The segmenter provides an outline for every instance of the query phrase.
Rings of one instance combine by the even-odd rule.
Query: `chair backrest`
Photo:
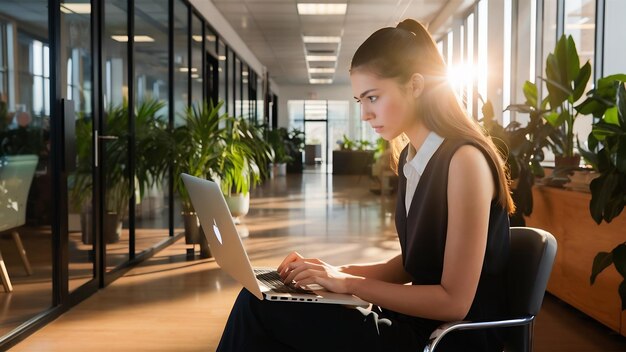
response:
[[[557,244],[553,235],[546,231],[527,227],[512,227],[511,233],[510,251],[507,278],[508,282],[510,315],[514,317],[531,315],[535,316],[540,309],[555,258],[557,248]]]
[[[5,156],[0,159],[0,194],[1,199],[0,200],[0,226],[0,231],[11,229],[25,224],[27,198],[38,161],[38,157],[35,155],[25,155]],[[3,204],[9,202],[12,204]]]

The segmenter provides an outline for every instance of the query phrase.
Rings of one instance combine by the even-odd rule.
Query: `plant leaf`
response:
[[[590,278],[590,284],[593,285],[598,274],[599,274],[613,263],[613,256],[612,252],[598,252],[593,260],[592,271]]]
[[[590,212],[594,220],[598,224],[600,224],[604,217],[603,215],[608,204],[615,189],[618,185],[619,181],[618,177],[612,172],[604,173],[590,183],[590,188],[592,195],[590,203]]]
[[[564,41],[565,41],[565,45],[566,53],[558,53],[565,57],[563,57],[565,62],[561,61],[559,62],[567,64],[565,66],[567,70],[563,83],[568,82],[566,83],[573,82],[579,76],[580,66],[579,56],[577,52],[575,41],[571,35],[570,35],[564,40],[564,36],[560,39]],[[561,50],[563,49],[557,44],[558,49]]]
[[[533,83],[529,81],[526,81],[523,86],[523,92],[526,99],[526,103],[531,106],[536,107],[537,105],[537,97],[538,95],[537,91],[537,86]]]
[[[591,75],[591,66],[589,61],[587,61],[580,70],[578,75],[574,81],[574,86],[573,99],[572,103],[577,101],[583,94],[588,82]]]
[[[614,248],[612,251],[613,264],[622,277],[626,279],[626,244],[622,243]]]
[[[607,109],[606,110],[604,116],[603,121],[609,124],[619,126],[619,121],[617,108],[618,107],[614,106]]]
[[[544,116],[545,120],[552,126],[555,127],[557,127],[561,124],[558,122],[559,118],[559,114],[556,112],[551,112],[545,115]]]
[[[616,101],[618,120],[620,124],[623,128],[626,128],[626,90],[623,83],[619,83],[617,90]]]

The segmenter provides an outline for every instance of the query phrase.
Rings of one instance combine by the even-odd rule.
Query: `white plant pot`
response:
[[[239,218],[244,216],[248,213],[249,209],[250,201],[250,197],[249,193],[245,194],[246,195],[240,194],[232,194],[229,196],[225,196],[226,201],[228,206],[236,224],[240,222]]]

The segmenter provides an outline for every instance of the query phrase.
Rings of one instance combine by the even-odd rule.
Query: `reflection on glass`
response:
[[[106,244],[106,267],[109,271],[129,260],[129,233],[127,223],[123,223],[128,214],[130,196],[130,186],[128,175],[125,171],[128,164],[127,152],[128,148],[127,139],[122,137],[128,134],[128,92],[127,71],[128,63],[126,22],[118,19],[125,19],[127,14],[126,1],[106,1],[105,6],[105,19],[103,44],[105,85],[104,92],[105,111],[103,115],[105,128],[99,134],[115,136],[119,139],[99,143],[102,155],[101,160],[105,175],[104,182],[104,207],[102,217],[104,225],[102,231],[102,235]],[[88,237],[87,241],[93,241],[92,237]]]
[[[184,4],[182,0],[174,0],[174,53],[174,98],[175,126],[181,125],[182,121],[180,116],[185,110],[189,103],[189,94],[188,83],[190,74],[198,74],[202,67],[190,67],[190,62],[188,52],[188,7]],[[160,46],[164,54],[167,55],[167,41]],[[161,15],[167,19],[167,9]],[[159,23],[167,23],[166,19],[165,21]]]
[[[48,19],[47,1],[40,0],[27,2],[0,2],[0,251],[7,271],[0,273],[7,282],[0,287],[0,300],[0,335],[4,335],[26,321],[50,307],[52,294],[51,224],[52,216],[50,204],[52,200],[51,171],[49,166],[50,84]],[[25,256],[20,255],[20,246],[25,250]]]
[[[234,92],[235,88],[234,83],[234,54],[232,50],[227,47],[226,65],[228,69],[227,70],[227,87],[228,91],[227,96],[227,111],[229,115],[235,115],[235,106],[234,101],[235,103]]]
[[[251,109],[249,99],[249,84],[250,76],[249,69],[247,65],[243,64],[241,74],[241,81],[242,85],[241,90],[242,94],[241,98],[242,104],[242,110],[241,114],[245,119],[250,120],[251,114],[250,115]]]
[[[202,21],[194,14],[192,14],[192,42],[191,71],[190,75],[191,81],[191,98],[192,104],[197,104],[202,102],[203,98],[203,76],[204,74],[202,62]]]
[[[164,153],[159,151],[162,146],[158,143],[164,139],[159,138],[167,128],[169,119],[168,92],[168,27],[168,0],[135,0],[135,33],[152,37],[155,41],[135,43],[135,115],[136,185],[139,191],[135,212],[135,253],[139,253],[148,249],[169,236],[169,216],[167,196],[167,175],[165,171],[158,173],[151,170],[166,170],[168,161],[161,157]],[[180,26],[182,13],[186,22],[186,6],[176,1],[175,26]],[[175,64],[175,80],[185,78],[187,73],[180,72],[180,68],[187,64]],[[186,100],[181,104],[181,110],[186,104]],[[180,96],[175,95],[176,104]],[[175,113],[182,112],[178,107]],[[181,50],[177,45],[174,50]],[[180,95],[181,91],[175,90]],[[179,51],[175,51],[177,57]],[[184,85],[186,91],[186,79]]]
[[[242,97],[241,93],[242,85],[242,80],[241,61],[235,55],[234,66],[234,80],[235,84],[234,87],[234,91],[235,107],[234,114],[237,118],[243,116],[242,111]]]
[[[218,47],[218,59],[219,63],[218,72],[219,101],[220,100],[225,102],[220,110],[220,114],[226,113],[227,109],[228,94],[227,73],[228,71],[226,62],[227,58],[227,54],[226,47],[223,41],[219,40]]]
[[[69,290],[72,291],[93,278],[94,257],[93,252],[94,235],[93,230],[93,210],[91,206],[93,193],[92,172],[93,145],[92,140],[93,115],[91,71],[92,67],[91,60],[90,37],[91,25],[89,13],[62,13],[62,33],[70,33],[74,34],[62,37],[60,58],[62,74],[62,87],[61,94],[73,107],[76,123],[75,127],[77,158],[76,170],[68,178],[68,197],[70,204],[68,224],[69,222]],[[82,3],[89,4],[88,0]]]
[[[570,0],[565,2],[565,10],[564,31],[565,35],[571,35],[576,43],[581,65],[588,61],[590,62],[592,67],[591,78],[588,82],[585,91],[587,91],[593,87],[594,81],[593,63],[595,42],[595,0]],[[574,133],[583,144],[587,142],[587,137],[591,131],[592,116],[579,116],[576,120],[574,127]],[[580,99],[582,100],[586,99],[584,95]]]

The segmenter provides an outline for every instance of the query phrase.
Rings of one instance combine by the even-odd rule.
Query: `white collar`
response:
[[[406,159],[406,165],[409,165],[417,171],[421,175],[422,175],[429,161],[442,143],[443,143],[444,139],[433,131],[431,131],[425,140],[420,148],[416,151],[410,143]]]

